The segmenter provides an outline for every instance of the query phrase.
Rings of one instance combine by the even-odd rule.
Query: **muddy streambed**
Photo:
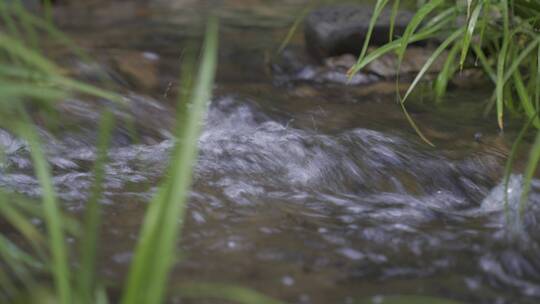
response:
[[[126,273],[145,209],[167,165],[168,155],[173,144],[171,133],[180,54],[187,40],[200,37],[208,6],[219,7],[222,18],[220,62],[214,95],[199,143],[200,153],[180,248],[181,261],[172,272],[170,303],[221,303],[202,300],[183,300],[175,294],[175,287],[187,281],[222,282],[249,287],[289,303],[360,303],[361,299],[391,295],[420,295],[446,297],[468,303],[536,303],[540,300],[539,218],[540,183],[535,181],[524,224],[510,233],[503,216],[502,170],[514,133],[511,126],[505,136],[499,135],[493,116],[482,117],[483,106],[490,96],[489,88],[453,90],[439,108],[417,94],[409,107],[412,116],[437,146],[433,149],[422,142],[406,122],[393,94],[394,84],[376,81],[359,86],[296,78],[272,69],[269,63],[294,14],[308,1],[252,1],[156,1],[147,5],[124,2],[59,10],[60,24],[85,47],[96,61],[94,65],[82,64],[72,57],[64,60],[76,76],[90,78],[103,71],[122,92],[129,104],[137,140],[129,135],[134,129],[122,126],[115,131],[105,185],[104,214],[100,271],[110,281],[120,282]],[[82,212],[91,181],[91,166],[95,156],[94,143],[99,101],[69,100],[60,106],[64,118],[54,133],[43,132],[56,186],[67,210],[76,215]],[[0,140],[7,148],[5,165],[1,168],[0,185],[34,197],[39,195],[38,181],[33,177],[26,145],[2,131]],[[510,202],[517,203],[521,187],[518,173],[512,176]],[[292,47],[302,48],[301,36],[292,40]],[[117,111],[119,117],[125,116],[125,109]]]

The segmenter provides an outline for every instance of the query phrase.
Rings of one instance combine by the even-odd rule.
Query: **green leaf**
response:
[[[400,4],[400,0],[394,0],[394,2],[391,13],[390,23],[389,40],[387,41],[391,42],[394,38],[393,35],[394,37],[395,20],[399,11]]]
[[[511,176],[514,161],[518,155],[518,151],[519,147],[523,142],[523,140],[528,130],[538,115],[538,111],[535,116],[528,121],[522,128],[515,139],[506,162],[504,170],[504,181],[503,179],[504,187],[504,199],[505,213],[507,224],[510,220],[510,213],[508,197],[510,176]]]
[[[473,51],[474,49],[475,54],[480,62],[482,67],[484,71],[489,77],[492,81],[495,84],[497,80],[497,77],[490,65],[487,58],[481,48],[477,45],[472,45]]]
[[[414,34],[410,39],[410,42],[415,42],[430,38],[448,25],[456,11],[456,8],[451,8],[444,11],[429,21],[419,32]],[[350,78],[371,62],[384,55],[395,50],[400,47],[402,38],[399,38],[380,47],[366,55],[363,59],[359,59],[355,65],[350,68],[347,74]]]
[[[538,109],[535,108],[530,99],[526,88],[523,82],[521,74],[519,70],[515,70],[513,79],[514,81],[514,85],[522,106],[525,112],[529,119],[533,119],[533,124],[536,128],[540,129],[540,120],[537,116]]]
[[[94,180],[90,194],[90,198],[86,205],[85,220],[85,224],[83,234],[83,241],[81,245],[81,265],[78,278],[78,295],[82,303],[89,304],[95,303],[93,296],[95,288],[96,276],[95,270],[96,268],[96,260],[99,240],[99,236],[101,221],[101,214],[100,201],[103,195],[103,183],[105,176],[105,164],[107,161],[107,152],[111,139],[114,123],[114,117],[111,111],[105,111],[101,121],[98,134],[97,151],[93,174]]]
[[[31,222],[25,214],[16,208],[16,205],[12,203],[8,200],[8,196],[2,191],[0,191],[0,214],[29,241],[33,248],[37,252],[42,253],[43,247],[45,240],[43,236]]]
[[[361,62],[364,58],[367,52],[374,27],[378,19],[384,8],[387,4],[389,0],[377,0],[373,13],[371,17],[367,33],[366,34],[364,42],[363,47],[359,56],[358,61],[359,62]]]
[[[536,62],[537,68],[536,75],[535,94],[535,107],[536,109],[540,109],[540,45],[537,50]]]
[[[535,141],[530,151],[528,162],[525,170],[523,187],[520,199],[520,206],[519,210],[520,218],[524,218],[523,217],[528,201],[528,195],[530,191],[531,187],[531,183],[535,172],[537,167],[540,160],[540,131],[537,131]]]
[[[68,264],[68,256],[66,245],[64,241],[64,233],[62,229],[62,218],[60,209],[56,198],[56,194],[53,185],[49,165],[44,154],[36,131],[23,109],[21,113],[25,118],[23,122],[19,124],[18,129],[20,133],[28,142],[30,146],[30,152],[34,165],[34,169],[42,190],[43,209],[52,253],[52,267],[54,280],[60,304],[72,304],[72,296],[70,284],[70,276]]]
[[[401,103],[405,103],[411,92],[412,92],[428,70],[435,61],[448,46],[460,37],[463,33],[463,29],[458,29],[445,40],[433,53],[428,59],[419,72],[409,87],[404,96],[401,100]]]
[[[418,27],[429,14],[439,6],[444,3],[444,0],[430,0],[430,2],[426,4],[421,6],[420,8],[410,21],[406,28],[401,40],[400,48],[397,50],[398,58],[398,72],[400,69],[402,60],[405,53],[407,46],[411,43],[411,38]]]
[[[183,103],[180,107],[189,107],[189,111],[179,112],[189,114],[177,121],[182,122],[179,126],[178,135],[179,139],[174,149],[169,168],[169,176],[159,188],[157,195],[154,197],[146,214],[121,303],[127,304],[144,303],[161,303],[169,270],[172,265],[176,242],[181,227],[179,222],[183,217],[185,211],[187,195],[191,184],[192,168],[196,160],[197,152],[197,143],[203,117],[210,99],[217,62],[218,24],[216,19],[211,18],[208,24],[203,49],[201,63],[193,91],[191,104]],[[180,102],[188,95],[179,94]]]
[[[524,60],[540,43],[540,36],[539,36],[534,39],[520,52],[518,56],[514,57],[512,55],[512,61],[511,65],[507,68],[504,74],[503,82],[506,83],[513,76],[514,72],[518,69],[520,65]]]
[[[308,5],[302,10],[300,14],[296,17],[294,22],[288,31],[286,36],[281,43],[277,51],[277,53],[281,53],[289,43],[292,38],[301,24],[305,17],[309,12],[312,9],[313,5]]]
[[[480,47],[483,45],[485,33],[487,28],[488,28],[489,20],[491,17],[489,12],[492,5],[490,0],[484,0],[483,2],[485,5],[484,14],[483,12],[482,20],[480,23],[480,29],[479,42],[477,46]]]
[[[465,33],[462,44],[462,50],[460,60],[460,69],[463,69],[464,62],[465,62],[474,31],[476,27],[478,19],[479,16],[482,9],[482,3],[479,3],[475,8],[472,14],[469,19],[468,23],[467,30]]]
[[[57,74],[59,70],[57,66],[53,63],[44,57],[37,51],[29,48],[22,44],[18,39],[14,38],[0,32],[0,48],[4,50],[14,57],[15,57],[28,64],[28,65],[45,74]]]
[[[421,139],[429,145],[433,147],[435,147],[435,146],[421,131],[412,118],[409,114],[405,107],[405,105],[401,102],[399,102],[400,105],[408,122],[418,135]]]
[[[447,85],[450,80],[454,74],[455,70],[456,70],[454,66],[456,56],[462,45],[456,43],[451,49],[448,54],[448,56],[441,71],[439,73],[436,79],[435,84],[434,90],[435,90],[436,101],[440,102],[445,94],[447,89]]]
[[[503,118],[504,92],[504,88],[505,84],[504,77],[505,72],[506,60],[508,50],[511,39],[509,29],[508,0],[501,0],[500,7],[502,12],[503,18],[503,40],[501,49],[498,55],[497,68],[496,94],[497,116],[498,127],[502,130],[504,129]]]

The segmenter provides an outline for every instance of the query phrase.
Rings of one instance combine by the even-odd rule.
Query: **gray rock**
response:
[[[364,5],[335,5],[322,7],[309,14],[305,21],[304,27],[304,31],[307,49],[316,59],[321,60],[327,57],[339,55],[348,53],[356,55],[360,53],[369,25],[373,10],[373,7]],[[370,42],[371,45],[381,45],[388,42],[390,27],[391,9],[384,9],[377,21]],[[395,22],[394,35],[398,36],[403,34],[404,30],[414,14],[410,11],[398,11]]]
[[[362,73],[357,73],[349,80],[347,72],[356,61],[356,57],[349,54],[336,57],[329,57],[321,63],[314,62],[305,52],[304,50],[288,47],[279,56],[272,65],[272,69],[275,85],[288,85],[307,82],[321,84],[340,84],[355,85],[371,83],[379,79],[374,75],[370,75]]]

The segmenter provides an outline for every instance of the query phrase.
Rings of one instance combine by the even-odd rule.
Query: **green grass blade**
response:
[[[456,70],[454,66],[456,56],[461,47],[457,42],[451,49],[448,54],[448,56],[443,66],[436,79],[434,88],[435,92],[436,100],[437,103],[441,101],[446,92],[448,83],[454,74],[455,70]]]
[[[145,287],[145,276],[154,269],[153,262],[153,258],[154,248],[157,247],[158,237],[161,228],[159,222],[165,212],[166,206],[162,206],[169,194],[169,188],[167,182],[159,188],[157,193],[153,198],[147,211],[144,222],[135,253],[134,258],[124,293],[123,299],[124,303],[131,303],[144,296],[140,290]],[[183,123],[186,110],[186,105],[190,102],[195,66],[195,56],[188,47],[187,55],[183,54],[184,60],[182,66],[182,71],[180,79],[181,87],[179,96],[177,122],[180,125],[176,128],[181,128],[181,123]]]
[[[394,0],[394,4],[393,4],[391,13],[390,22],[389,40],[389,42],[393,41],[394,37],[395,20],[399,11],[400,4],[400,0]]]
[[[445,27],[452,19],[453,14],[455,14],[455,9],[451,8],[444,11],[432,19],[417,33],[416,33],[411,37],[410,42],[420,41],[431,37]],[[357,73],[371,62],[382,56],[399,48],[401,44],[401,37],[380,47],[366,55],[362,60],[359,59],[355,65],[351,67],[347,73],[349,78]]]
[[[30,48],[35,50],[39,50],[39,36],[35,29],[31,23],[27,18],[27,10],[23,5],[21,0],[15,0],[13,6],[13,13],[19,18],[19,23],[24,31],[24,35],[18,37],[26,39],[29,43]]]
[[[478,16],[479,18],[480,13],[482,10],[482,3],[480,2],[475,8],[471,15],[470,16],[466,31],[463,39],[462,46],[462,51],[461,53],[459,65],[460,65],[460,69],[463,69],[463,66],[466,59],[471,41],[475,30],[477,26]]]
[[[0,241],[1,245],[4,249],[0,250],[0,251],[9,255],[13,258],[13,260],[21,263],[29,267],[37,269],[43,269],[44,265],[39,261],[35,259],[35,258],[16,246],[16,245],[4,236],[5,235],[0,234]]]
[[[287,34],[281,43],[277,51],[277,53],[281,53],[290,42],[294,35],[297,31],[298,28],[301,24],[305,17],[310,11],[312,9],[313,5],[309,5],[302,10],[300,14],[296,17],[294,22],[288,31]]]
[[[53,186],[49,165],[41,148],[37,133],[26,114],[21,109],[21,112],[25,120],[19,124],[18,129],[21,134],[28,142],[30,146],[30,152],[34,165],[34,169],[42,190],[43,210],[48,233],[52,256],[52,265],[54,281],[60,304],[71,304],[72,297],[70,283],[70,276],[68,264],[68,257],[66,245],[64,241],[64,233],[62,229],[62,220],[61,213]]]
[[[523,217],[526,207],[528,200],[528,195],[530,191],[531,187],[531,182],[537,167],[540,160],[540,131],[537,131],[535,141],[530,151],[529,159],[525,170],[523,187],[520,199],[520,205],[519,210],[520,218],[524,218]]]
[[[105,90],[99,88],[82,82],[61,76],[53,75],[48,79],[53,83],[62,86],[66,90],[71,90],[92,96],[103,98],[117,103],[124,104],[125,103],[121,95]]]
[[[0,4],[0,14],[5,25],[8,30],[9,34],[13,37],[22,37],[13,18],[11,9],[9,9],[9,5],[4,3],[5,4]]]
[[[419,82],[435,61],[448,46],[460,37],[463,33],[463,29],[457,30],[444,41],[433,53],[428,59],[419,72],[409,87],[404,96],[401,100],[401,103],[405,103],[405,102],[411,93],[416,87]]]
[[[352,67],[351,67],[347,73],[349,78],[353,76],[353,75],[357,73],[371,62],[384,55],[398,48],[400,44],[400,40],[395,40],[392,42],[384,45],[371,52],[361,60],[360,60]]]
[[[508,4],[507,0],[501,0],[500,5],[503,17],[503,40],[501,49],[498,55],[497,66],[496,96],[497,114],[497,120],[499,128],[502,130],[504,129],[503,118],[504,92],[504,88],[505,84],[504,77],[506,61],[507,53],[511,39],[509,31],[509,23]]]
[[[398,72],[400,68],[402,60],[408,45],[410,44],[412,36],[416,30],[428,15],[439,6],[444,3],[444,0],[431,0],[430,2],[422,6],[413,17],[407,26],[401,40],[401,44],[399,49],[397,50],[398,60]]]
[[[7,84],[1,87],[5,90],[5,94],[26,93],[23,96],[33,97],[34,91],[38,98],[42,94],[49,93],[56,93],[55,95],[51,94],[51,99],[61,100],[67,96],[69,91],[79,93],[106,99],[121,104],[125,104],[121,95],[69,78],[62,76],[57,73],[49,74],[36,73],[36,71],[31,69],[5,65],[0,65],[0,80],[3,76],[9,80],[0,82],[0,84]],[[17,78],[18,82],[13,82],[13,78]],[[24,85],[26,89],[19,87]],[[41,94],[41,90],[45,90]]]
[[[520,71],[516,70],[513,77],[515,89],[520,100],[522,106],[525,112],[529,119],[533,119],[533,124],[536,128],[540,129],[540,120],[535,113],[539,110],[535,109],[529,97],[529,95],[523,81]]]
[[[101,222],[100,217],[101,208],[100,207],[100,201],[103,195],[103,184],[105,176],[105,164],[107,161],[107,152],[111,139],[114,123],[114,117],[111,111],[105,111],[100,124],[97,145],[97,155],[94,167],[94,181],[91,190],[90,198],[87,204],[85,216],[85,223],[81,247],[81,267],[79,273],[79,282],[78,295],[83,303],[90,304],[94,303],[93,294],[94,296],[96,278],[95,274],[97,250],[98,250],[99,234]]]
[[[152,199],[145,215],[144,222],[135,251],[134,257],[122,299],[123,303],[132,303],[144,297],[145,279],[147,275],[154,267],[154,262],[153,254],[159,240],[158,236],[161,228],[160,224],[160,220],[164,215],[166,207],[163,202],[167,200],[169,188],[166,180],[163,185],[159,187],[157,192]],[[194,55],[187,51],[188,55],[183,54],[182,73],[180,78],[181,88],[179,94],[179,104],[178,109],[179,113],[184,113],[185,106],[189,103],[191,97],[190,92],[192,88],[192,81],[195,68],[194,59]],[[181,124],[180,114],[178,114],[177,124]]]
[[[42,0],[43,4],[42,3],[43,7],[45,16],[45,20],[46,20],[52,24],[53,23],[52,0]]]
[[[126,304],[144,303],[143,299],[146,292],[146,284],[147,273],[151,271],[154,262],[153,259],[154,249],[157,245],[158,238],[155,236],[159,234],[161,213],[162,209],[160,204],[166,197],[166,188],[160,187],[157,194],[153,197],[145,214],[144,221],[129,272],[123,293],[122,299],[121,303]]]
[[[503,179],[504,187],[504,201],[506,220],[509,224],[510,217],[509,212],[510,212],[509,207],[508,195],[509,189],[509,182],[512,171],[514,161],[516,158],[519,147],[523,142],[523,140],[534,120],[538,115],[538,111],[534,118],[529,119],[529,120],[522,128],[515,139],[506,162],[504,170],[504,181]]]
[[[472,2],[474,1],[470,0],[466,0],[467,4],[467,19],[470,19],[471,13]]]
[[[537,69],[536,74],[535,94],[535,109],[540,109],[540,45],[537,49],[536,64]]]
[[[51,62],[45,58],[38,52],[27,47],[15,38],[9,36],[5,34],[0,33],[0,48],[34,68],[38,71],[40,71],[46,74],[56,74],[59,69]]]
[[[109,304],[109,299],[108,301],[107,293],[104,287],[102,286],[98,286],[97,288],[96,295],[96,299],[94,303],[92,304]]]
[[[20,195],[11,194],[9,195],[13,197],[11,201],[19,209],[23,212],[28,214],[28,216],[37,218],[44,219],[43,211],[43,206],[36,204],[36,202],[25,197]],[[80,231],[78,221],[72,218],[63,215],[62,222],[64,231],[69,234],[74,236],[78,236]]]
[[[503,38],[503,45],[500,53],[498,57],[497,67],[496,92],[497,116],[499,128],[503,131],[503,117],[504,95],[504,88],[507,82],[512,76],[514,72],[518,70],[520,64],[526,57],[540,42],[540,36],[529,43],[519,55],[515,58],[513,58],[512,63],[509,68],[505,70],[505,66],[506,58],[508,53],[509,45],[509,40]],[[512,96],[508,96],[509,98]]]
[[[369,25],[368,30],[366,33],[364,43],[363,41],[363,45],[360,55],[359,53],[358,63],[362,61],[367,53],[371,37],[373,30],[378,18],[387,4],[389,0],[377,0],[373,13],[371,17]]]
[[[37,253],[42,253],[42,247],[45,243],[45,240],[43,236],[24,214],[21,213],[13,204],[9,202],[6,194],[2,191],[0,191],[0,213],[5,219],[9,223],[19,231],[29,242]]]
[[[184,218],[186,202],[192,178],[192,169],[197,157],[198,140],[202,125],[202,121],[206,112],[211,95],[217,63],[218,35],[218,24],[216,18],[209,21],[204,43],[201,66],[196,80],[192,98],[192,103],[189,108],[189,114],[186,118],[186,122],[179,131],[179,138],[177,150],[173,158],[170,188],[169,208],[164,219],[164,228],[161,235],[161,240],[157,252],[161,254],[154,270],[155,280],[149,282],[148,291],[146,295],[147,302],[152,301],[161,302],[169,269],[173,262],[174,251],[180,228],[178,218]]]
[[[26,10],[22,10],[17,12],[18,15],[22,16],[27,23],[29,23],[37,29],[43,31],[56,41],[64,45],[69,48],[72,52],[80,58],[88,62],[91,62],[90,58],[87,53],[77,46],[75,42],[60,30],[55,27],[54,24],[42,18],[31,13]],[[0,8],[4,8],[4,4],[0,3]],[[14,37],[19,37],[17,36],[11,36]]]
[[[505,84],[504,79],[504,72],[505,74],[504,68],[506,59],[506,55],[508,47],[508,42],[504,42],[503,47],[498,57],[497,71],[496,90],[496,99],[497,119],[498,125],[501,130],[505,129],[504,128],[503,119],[504,93],[504,88]]]
[[[490,65],[486,56],[482,50],[478,45],[473,44],[472,47],[484,71],[492,81],[495,84],[497,80],[497,77],[495,72]]]
[[[15,297],[16,297],[16,295],[20,293],[19,288],[20,290],[20,287],[15,285],[15,283],[11,277],[8,277],[8,275],[5,271],[1,271],[3,272],[0,272],[0,297],[2,297],[5,299],[11,299]],[[2,248],[2,244],[0,244],[0,250],[5,250]]]
[[[3,97],[0,100],[0,104],[1,104],[7,107],[12,107],[13,105],[12,101],[18,99],[28,99],[28,98],[42,102],[55,101],[60,100],[66,97],[66,92],[61,89],[37,85],[38,84],[28,84],[12,82],[4,82],[0,82],[0,95]]]
[[[513,76],[514,72],[518,69],[520,65],[525,59],[540,43],[540,36],[530,42],[516,57],[512,56],[511,55],[512,61],[513,62],[509,65],[504,74],[503,82],[506,83]]]
[[[399,102],[400,105],[408,122],[422,140],[429,145],[433,147],[435,147],[435,146],[421,131],[412,118],[409,114],[405,107],[405,105],[401,102]]]
[[[0,235],[0,257],[2,261],[7,267],[2,271],[8,273],[5,280],[4,285],[9,280],[13,287],[9,287],[16,289],[15,284],[24,284],[24,286],[28,288],[33,282],[30,272],[22,259],[29,258],[31,257],[28,254],[19,248],[8,239],[1,234]]]
[[[456,6],[452,6],[449,8],[445,9],[441,12],[428,20],[426,23],[421,26],[421,30],[432,29],[430,28],[437,27],[441,28],[440,24],[446,24],[446,22],[455,20],[455,18],[459,12],[458,8]]]
[[[490,13],[490,9],[492,5],[490,0],[485,0],[483,1],[485,9],[483,10],[483,14],[482,19],[480,23],[480,27],[479,42],[477,46],[481,47],[483,44],[486,30],[488,27],[490,17],[491,19]]]

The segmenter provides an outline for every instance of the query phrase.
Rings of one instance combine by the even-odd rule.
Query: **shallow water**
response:
[[[510,180],[510,225],[506,224],[501,174],[514,132],[510,126],[507,136],[498,135],[493,119],[482,119],[482,101],[489,99],[489,91],[452,91],[445,105],[436,108],[419,96],[408,106],[414,118],[438,147],[430,148],[414,134],[394,100],[394,84],[374,83],[355,86],[295,79],[269,71],[267,59],[285,33],[292,13],[299,10],[306,1],[254,1],[241,1],[187,1],[175,8],[165,1],[143,6],[123,3],[100,6],[83,13],[90,20],[99,15],[100,23],[91,22],[69,10],[61,13],[61,24],[83,42],[98,62],[93,67],[66,60],[75,73],[91,79],[96,70],[105,71],[115,85],[122,88],[131,113],[135,118],[131,129],[124,125],[116,129],[106,169],[104,224],[101,272],[112,281],[123,279],[146,206],[166,168],[172,141],[174,91],[181,50],[186,41],[200,36],[201,23],[209,5],[219,6],[223,21],[218,79],[199,145],[200,153],[180,248],[183,260],[173,270],[170,302],[180,302],[175,288],[185,281],[224,282],[249,287],[290,303],[360,303],[360,299],[392,295],[423,295],[445,297],[469,303],[536,303],[540,300],[539,221],[540,181],[535,181],[524,219],[516,221],[522,177],[515,173]],[[54,173],[54,183],[67,209],[74,214],[82,212],[92,179],[90,171],[95,158],[94,141],[98,109],[92,101],[70,100],[60,106],[66,118],[54,132],[42,132]],[[26,144],[1,131],[0,142],[7,150],[0,177],[0,186],[34,197],[39,196],[39,186],[33,175]],[[200,300],[185,300],[181,303],[211,303]],[[117,116],[125,118],[125,109],[117,109]],[[300,47],[301,39],[294,39],[292,47]],[[140,57],[149,62],[140,67]],[[135,128],[136,141],[129,135]]]

